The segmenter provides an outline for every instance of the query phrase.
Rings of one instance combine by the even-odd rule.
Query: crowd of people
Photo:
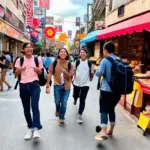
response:
[[[90,89],[90,83],[93,79],[94,73],[99,78],[103,77],[101,81],[100,90],[100,97],[99,101],[100,105],[100,110],[101,126],[97,126],[96,129],[99,133],[95,138],[97,140],[107,140],[108,136],[113,134],[114,129],[116,121],[115,108],[120,99],[121,94],[113,91],[110,85],[112,64],[107,58],[102,59],[99,67],[94,65],[87,59],[88,53],[86,49],[80,49],[80,58],[75,61],[75,63],[73,59],[70,59],[68,52],[65,48],[61,48],[58,52],[57,58],[54,58],[50,53],[46,53],[46,56],[43,52],[36,60],[33,54],[33,49],[31,43],[24,43],[23,46],[23,56],[17,59],[14,66],[15,70],[15,75],[20,78],[19,82],[19,86],[20,98],[21,98],[24,111],[24,115],[29,129],[24,138],[26,140],[40,138],[39,130],[43,128],[40,119],[39,101],[40,99],[40,84],[41,77],[44,73],[44,68],[46,71],[45,85],[45,90],[48,95],[51,90],[52,82],[54,86],[54,100],[56,108],[55,115],[58,119],[58,125],[64,125],[65,121],[65,116],[67,108],[67,103],[70,93],[71,88],[71,84],[73,84],[73,104],[76,105],[79,98],[79,106],[77,122],[82,125],[83,121],[83,114],[85,109],[86,103],[86,99],[88,92]],[[110,57],[115,60],[119,60],[121,59],[114,54],[115,48],[114,43],[110,41],[105,44],[103,49],[103,53],[104,57]],[[3,60],[7,59],[3,57],[0,62],[1,65],[6,64]],[[3,78],[3,82],[7,84],[9,89],[11,86]],[[3,67],[2,72],[7,68]],[[52,81],[52,75],[55,80]],[[108,124],[108,118],[109,120],[109,127]],[[32,114],[30,113],[32,108]]]

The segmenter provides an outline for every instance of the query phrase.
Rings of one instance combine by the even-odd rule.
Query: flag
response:
[[[55,25],[55,31],[58,32],[62,32],[62,25]]]
[[[50,0],[39,0],[39,7],[42,8],[50,9]]]
[[[32,15],[33,9],[33,0],[26,0],[26,5],[27,5],[26,9],[27,8],[26,15],[27,19],[26,17],[26,25],[32,27],[32,19],[33,13]]]

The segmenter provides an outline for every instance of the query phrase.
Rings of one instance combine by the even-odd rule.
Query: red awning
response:
[[[97,37],[98,40],[103,39],[107,39],[107,38],[119,36],[129,34],[127,33],[132,34],[135,32],[143,32],[141,31],[146,30],[150,31],[150,13],[148,13],[128,20],[112,26],[107,28],[103,30],[102,31]]]

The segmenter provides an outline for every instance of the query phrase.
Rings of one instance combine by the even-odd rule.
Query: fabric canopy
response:
[[[102,30],[95,30],[97,31],[90,32],[85,38],[80,41],[81,45],[82,44],[94,41],[96,40],[96,36],[100,34]]]
[[[97,37],[97,40],[111,38],[109,37],[114,37],[129,34],[127,33],[132,34],[135,32],[143,32],[141,31],[145,30],[149,31],[150,29],[150,13],[148,13],[134,18],[132,19],[130,19],[121,23],[114,25],[103,30],[102,31]]]

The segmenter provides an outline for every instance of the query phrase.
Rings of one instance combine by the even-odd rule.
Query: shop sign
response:
[[[62,17],[55,17],[55,24],[64,24],[64,18]]]
[[[95,29],[102,29],[106,26],[105,25],[104,21],[100,20],[101,21],[95,21]]]
[[[24,37],[25,36],[12,27],[5,23],[0,20],[0,32],[6,35],[11,37],[20,41],[22,41]]]
[[[34,7],[34,15],[43,15],[43,9],[38,7]]]
[[[32,18],[33,14],[32,16],[33,8],[33,0],[26,0],[27,9],[26,14],[27,18],[26,19],[26,25],[32,27]]]
[[[49,9],[50,7],[50,0],[39,0],[39,7],[42,8]]]
[[[0,4],[0,18],[4,19],[5,10]]]
[[[46,16],[46,24],[49,25],[54,25],[54,17],[50,16]]]
[[[76,17],[76,26],[80,26],[80,17]]]

